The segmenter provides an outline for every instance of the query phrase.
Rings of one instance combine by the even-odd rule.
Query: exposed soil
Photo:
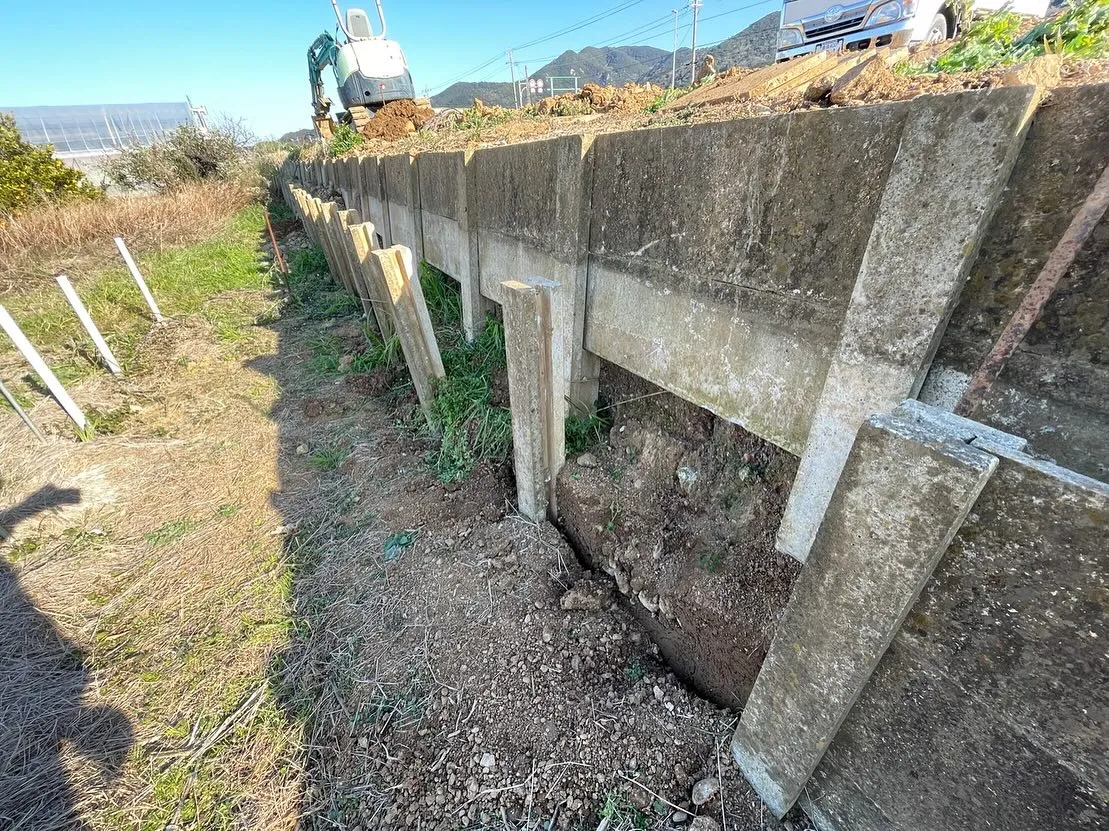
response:
[[[699,691],[723,706],[741,707],[754,683],[800,565],[775,550],[774,540],[798,460],[770,444],[607,363],[601,373],[604,398],[617,404],[609,410],[614,417],[607,445],[586,454],[571,455],[558,480],[558,504],[563,526],[582,554],[598,569],[612,575],[626,606],[649,633],[670,665]]]
[[[297,541],[309,534],[317,543],[310,572],[297,581],[298,608],[305,614],[324,597],[327,608],[314,617],[308,640],[295,645],[287,659],[300,697],[318,705],[307,804],[314,828],[338,821],[373,828],[531,827],[540,822],[559,828],[595,827],[603,810],[619,807],[630,824],[638,810],[646,827],[678,827],[700,814],[738,829],[778,828],[730,760],[727,743],[737,717],[698,697],[676,677],[606,575],[586,572],[555,528],[525,521],[513,511],[514,487],[508,468],[484,465],[466,483],[443,484],[428,469],[435,442],[395,427],[397,416],[415,405],[411,395],[366,400],[354,375],[337,384],[304,376],[300,364],[276,358],[265,362],[285,393],[274,414],[281,426],[282,493],[274,497]],[[338,437],[350,454],[336,471],[322,475],[310,465],[312,454]],[[300,354],[313,334],[293,320],[279,323],[284,353]],[[691,804],[692,785],[709,776],[724,777],[721,793],[700,807]],[[418,532],[409,548],[386,554],[389,538],[409,530]],[[289,555],[304,557],[295,541]]]
[[[401,100],[387,103],[377,111],[365,126],[361,128],[362,134],[369,139],[393,141],[415,132],[435,114],[429,106],[420,105],[410,100]]]
[[[124,412],[114,433],[77,445],[48,400],[33,415],[52,434],[47,451],[27,441],[13,414],[0,414],[4,507],[20,506],[43,485],[82,490],[78,507],[58,496],[43,512],[21,521],[4,551],[10,576],[0,589],[34,599],[23,604],[64,639],[51,662],[76,661],[67,715],[108,734],[112,725],[130,723],[135,735],[100,736],[93,764],[70,752],[59,763],[57,719],[46,711],[42,741],[24,746],[29,759],[43,758],[66,813],[39,801],[54,821],[35,827],[202,827],[217,814],[227,827],[306,828],[596,828],[604,815],[612,828],[779,829],[730,760],[728,744],[737,716],[701,698],[676,676],[608,575],[587,572],[556,529],[517,516],[510,470],[486,465],[463,483],[443,484],[429,470],[436,443],[418,430],[412,391],[396,392],[393,377],[349,372],[349,358],[363,347],[355,319],[317,320],[288,311],[278,317],[266,292],[241,292],[215,302],[235,302],[258,313],[235,337],[198,316],[157,327],[143,346],[140,364],[123,384],[97,377],[72,388],[79,401]],[[712,523],[727,466],[747,452],[758,468],[764,455],[703,418],[678,414],[660,431],[646,412],[621,407],[614,448],[599,454],[643,484],[643,510],[620,519],[617,539],[662,540],[678,576],[680,557],[714,559]],[[702,471],[687,517],[663,483],[674,439],[688,424],[689,442],[681,459]],[[660,591],[689,620],[716,606],[695,598],[743,571],[726,559],[717,575]],[[736,495],[735,520],[761,539],[770,532],[754,499],[774,489],[761,483]],[[757,641],[773,614],[760,598],[740,619],[744,643]],[[165,814],[150,805],[151,787],[184,765]],[[4,779],[6,793],[38,793],[21,766]],[[338,372],[315,362],[324,341],[342,349]],[[693,785],[715,776],[722,787],[702,804],[692,803]],[[664,522],[662,537],[635,527],[630,518]],[[629,466],[619,456],[636,447],[641,461]],[[773,572],[775,591],[788,590],[788,578]],[[298,231],[285,237],[283,247],[304,244]],[[784,827],[810,827],[798,816]]]

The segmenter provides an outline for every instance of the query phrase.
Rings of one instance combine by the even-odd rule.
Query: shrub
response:
[[[129,148],[108,162],[105,170],[111,180],[125,189],[152,188],[160,192],[177,190],[189,183],[208,180],[229,180],[239,177],[248,166],[246,146],[248,137],[235,125],[203,130],[187,124],[167,133],[164,139],[151,145]]]
[[[90,183],[81,172],[67,167],[58,159],[54,157],[52,148],[38,148],[24,141],[12,116],[0,112],[0,217],[16,215],[33,205],[49,202],[57,203],[100,198],[102,191]]]

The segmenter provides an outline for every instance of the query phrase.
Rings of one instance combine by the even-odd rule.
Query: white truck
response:
[[[939,42],[955,35],[957,21],[956,0],[858,0],[841,3],[834,0],[785,0],[777,42],[777,61],[783,61],[820,50],[834,51],[853,50],[889,45],[902,46],[922,42]],[[1050,0],[972,0],[970,8],[973,15],[1004,9],[1023,15],[1042,17],[1046,14]]]

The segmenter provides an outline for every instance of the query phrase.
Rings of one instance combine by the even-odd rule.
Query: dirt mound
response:
[[[422,105],[410,100],[402,100],[388,103],[378,111],[360,131],[367,137],[391,141],[399,139],[417,131],[426,122],[434,116],[434,111],[430,106]]]
[[[665,92],[662,88],[652,84],[640,85],[632,82],[621,87],[605,86],[588,83],[575,93],[565,93],[559,96],[544,98],[535,105],[535,111],[540,115],[577,115],[610,112],[632,112],[644,110],[661,97]]]

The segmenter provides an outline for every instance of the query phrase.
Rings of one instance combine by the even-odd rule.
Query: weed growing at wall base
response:
[[[423,263],[420,272],[421,285],[435,326],[446,377],[436,384],[431,416],[441,435],[440,447],[431,464],[442,481],[458,481],[469,475],[480,461],[505,462],[512,448],[511,412],[504,401],[497,400],[497,392],[507,388],[503,324],[491,316],[482,331],[472,344],[466,342],[460,329],[461,305],[457,286],[446,275]]]

